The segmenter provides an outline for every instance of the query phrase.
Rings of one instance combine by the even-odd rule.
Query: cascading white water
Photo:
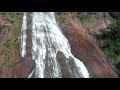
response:
[[[26,33],[27,23],[27,19],[25,11],[23,17],[23,22],[21,32],[21,56],[24,57],[26,53]]]
[[[56,56],[58,52],[59,51],[63,52],[66,58],[72,57],[75,63],[76,68],[77,66],[77,72],[80,73],[75,76],[78,78],[82,77],[87,78],[89,78],[89,74],[86,68],[83,63],[72,55],[70,46],[68,41],[66,37],[62,34],[61,30],[57,27],[57,24],[55,18],[54,12],[34,12],[32,15],[32,45],[33,43],[32,52],[32,56],[36,63],[36,67],[29,76],[30,78],[34,72],[34,78],[44,78],[48,77],[53,78],[62,78],[62,75],[60,65],[56,57]],[[26,22],[26,14],[24,14],[23,21],[23,25],[24,29],[22,29],[22,32],[24,32],[22,36],[22,46],[21,44],[22,52],[22,56],[24,56],[25,50],[24,51],[25,46],[25,42],[26,36],[24,35],[26,35],[25,31],[24,31],[26,27],[25,28]],[[69,59],[65,61],[68,62],[69,62]],[[46,68],[48,69],[50,70],[46,70]],[[47,61],[47,66],[46,64]]]

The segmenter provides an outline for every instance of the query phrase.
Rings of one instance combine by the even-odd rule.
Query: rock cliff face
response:
[[[82,12],[78,13],[77,19],[78,18],[80,19],[78,20],[82,23],[83,27],[93,35],[98,34],[100,34],[100,29],[106,28],[112,21],[113,19],[109,13],[107,12]]]
[[[71,57],[67,58],[65,57],[63,52],[59,51],[57,54],[57,56],[56,56],[60,65],[62,76],[62,78],[78,78],[75,76],[80,74],[79,73],[77,70],[77,67],[76,67],[74,59]],[[68,60],[69,60],[69,62],[65,62]],[[82,76],[82,75],[81,74],[81,76]]]
[[[18,63],[15,65],[12,75],[13,78],[27,78],[32,71],[35,67],[35,62],[32,58],[32,52],[31,54],[32,48],[32,30],[31,29],[32,25],[31,27],[32,21],[31,15],[32,14],[28,13],[27,14],[28,19],[29,17],[26,30],[26,36],[27,34],[26,41],[26,55],[27,56],[23,57],[20,55],[21,58],[20,58]]]
[[[85,30],[85,29],[82,25],[75,17],[73,14],[68,14],[68,18],[67,23],[62,26],[63,30],[64,28],[63,32],[68,39],[70,44],[71,44],[71,47],[73,55],[79,59],[81,59],[84,63],[88,69],[88,70],[91,75],[91,77],[96,78],[113,78],[117,77],[117,75],[114,70],[110,65],[106,59],[103,53],[99,48],[96,43],[95,38],[93,38],[93,36],[89,34],[87,30]]]
[[[19,42],[18,37],[20,33],[20,30],[22,22],[22,13],[20,12],[0,12],[0,79],[1,77],[4,78],[8,78],[12,77],[12,71],[15,65],[19,60],[19,55],[20,57],[19,52]]]
[[[58,21],[60,25],[59,25],[63,33],[68,40],[70,44],[72,53],[75,57],[83,62],[87,68],[89,73],[92,78],[114,78],[118,77],[117,72],[108,61],[103,53],[96,43],[95,34],[100,34],[99,29],[104,28],[105,28],[111,23],[112,19],[112,17],[115,18],[119,19],[119,13],[113,13],[115,12],[110,13],[110,15],[106,12],[107,13],[98,12],[94,12],[90,13],[86,12],[82,13],[78,12],[69,13],[67,12],[59,13],[58,11],[57,15],[59,20]],[[20,34],[20,32],[22,21],[22,13],[16,12],[17,13],[10,12],[12,13],[6,12],[1,12],[0,15],[0,78],[12,78],[10,77],[17,78],[27,78],[35,67],[36,65],[35,61],[32,58],[32,56],[30,52],[32,51],[31,26],[31,21],[32,21],[28,13],[29,20],[31,20],[27,24],[27,31],[26,29],[27,34],[26,43],[27,53],[25,57],[20,56],[20,41],[18,38]],[[72,78],[79,74],[80,73],[76,71],[75,63],[72,57],[67,58],[66,56],[65,58],[64,52],[58,51],[56,55],[56,58],[59,62],[63,78]],[[50,58],[46,56],[46,60],[47,67],[44,69],[47,69],[45,73],[48,76],[44,76],[49,78],[49,72],[51,72],[51,69],[49,68],[49,64],[47,60]],[[30,77],[35,77],[35,73],[32,73],[34,74]],[[62,18],[58,17],[62,15]],[[70,61],[68,62],[65,61]]]
[[[20,60],[15,66],[12,74],[12,78],[27,78],[32,71],[35,67],[35,61],[33,60],[29,57],[22,57]]]

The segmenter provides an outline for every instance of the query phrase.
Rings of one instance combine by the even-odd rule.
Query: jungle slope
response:
[[[63,32],[68,39],[68,40],[71,45],[72,52],[74,56],[81,60],[86,66],[87,67],[91,77],[96,78],[116,78],[117,76],[117,70],[114,64],[113,66],[106,58],[104,54],[96,42],[95,34],[99,34],[99,31],[97,31],[101,28],[104,28],[108,26],[110,22],[106,24],[106,23],[103,22],[106,20],[97,20],[96,17],[91,18],[86,18],[89,16],[87,15],[83,15],[84,19],[80,20],[79,19],[80,16],[78,12],[76,14],[75,12],[71,13],[58,13],[60,12],[56,13],[56,17],[59,23],[59,25],[61,28]],[[81,21],[85,19],[87,21],[89,19],[89,25],[88,22],[84,23]],[[101,16],[100,14],[99,18]],[[109,20],[111,20],[110,17]],[[99,13],[98,11],[97,14]],[[97,25],[92,25],[95,24]],[[89,30],[86,29],[88,28]],[[96,16],[95,14],[94,16]]]
[[[23,13],[21,12],[0,12],[0,78],[11,78],[12,76],[12,71],[15,65],[19,60],[19,55],[20,57],[19,50],[19,44],[20,46],[19,42],[18,37],[19,36],[22,23],[22,19]]]

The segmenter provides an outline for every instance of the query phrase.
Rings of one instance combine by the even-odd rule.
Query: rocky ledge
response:
[[[68,39],[69,43],[70,43],[73,55],[77,58],[81,60],[82,60],[82,61],[86,66],[89,72],[91,77],[94,78],[116,78],[117,76],[117,74],[108,62],[103,53],[100,49],[96,43],[95,39],[88,33],[82,25],[72,14],[68,14],[68,18],[69,16],[67,23],[62,26],[62,28],[64,28],[63,32]]]

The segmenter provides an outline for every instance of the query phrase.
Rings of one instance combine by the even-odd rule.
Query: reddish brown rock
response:
[[[74,59],[70,56],[68,57],[70,58],[66,58],[64,54],[64,52],[58,51],[56,57],[60,66],[60,67],[62,78],[83,78],[82,72],[79,72],[79,71],[78,67],[77,67]]]
[[[13,61],[15,63],[19,61],[19,58],[20,56],[18,52],[20,51],[18,50],[19,48],[19,44],[18,37],[20,33],[21,24],[20,26],[21,23],[22,25],[22,15],[16,16],[12,19],[11,16],[12,15],[8,13],[10,12],[0,12],[0,77],[3,78],[11,78],[12,74],[12,71],[14,67],[14,65],[11,65],[13,66],[9,65],[9,61]],[[9,48],[5,46],[7,40],[11,40],[9,39],[14,40],[18,41],[14,44],[16,44],[14,48],[13,46],[11,51],[13,52],[10,53],[6,50]],[[15,20],[14,19],[19,21],[14,24],[11,24],[11,21]],[[8,66],[12,66],[10,67]]]
[[[83,61],[83,62],[86,66],[91,75],[91,77],[96,78],[116,78],[117,76],[117,75],[104,56],[103,52],[100,50],[96,43],[96,42],[92,36],[82,27],[81,23],[78,22],[76,18],[75,20],[72,15],[71,17],[71,14],[69,14],[69,20],[68,18],[69,22],[68,20],[69,24],[68,22],[64,27],[65,30],[64,31],[65,36],[67,37],[69,42],[71,45],[72,52],[75,57]]]
[[[26,59],[22,57],[20,61],[20,62],[17,63],[13,71],[13,73],[12,77],[15,78],[27,78],[32,71],[35,67],[35,61],[28,57],[27,59]]]
[[[69,66],[67,65],[66,60],[67,59],[62,52],[59,51],[57,54],[57,56],[56,56],[60,65],[61,70],[62,78],[71,78],[72,76],[69,70]]]

